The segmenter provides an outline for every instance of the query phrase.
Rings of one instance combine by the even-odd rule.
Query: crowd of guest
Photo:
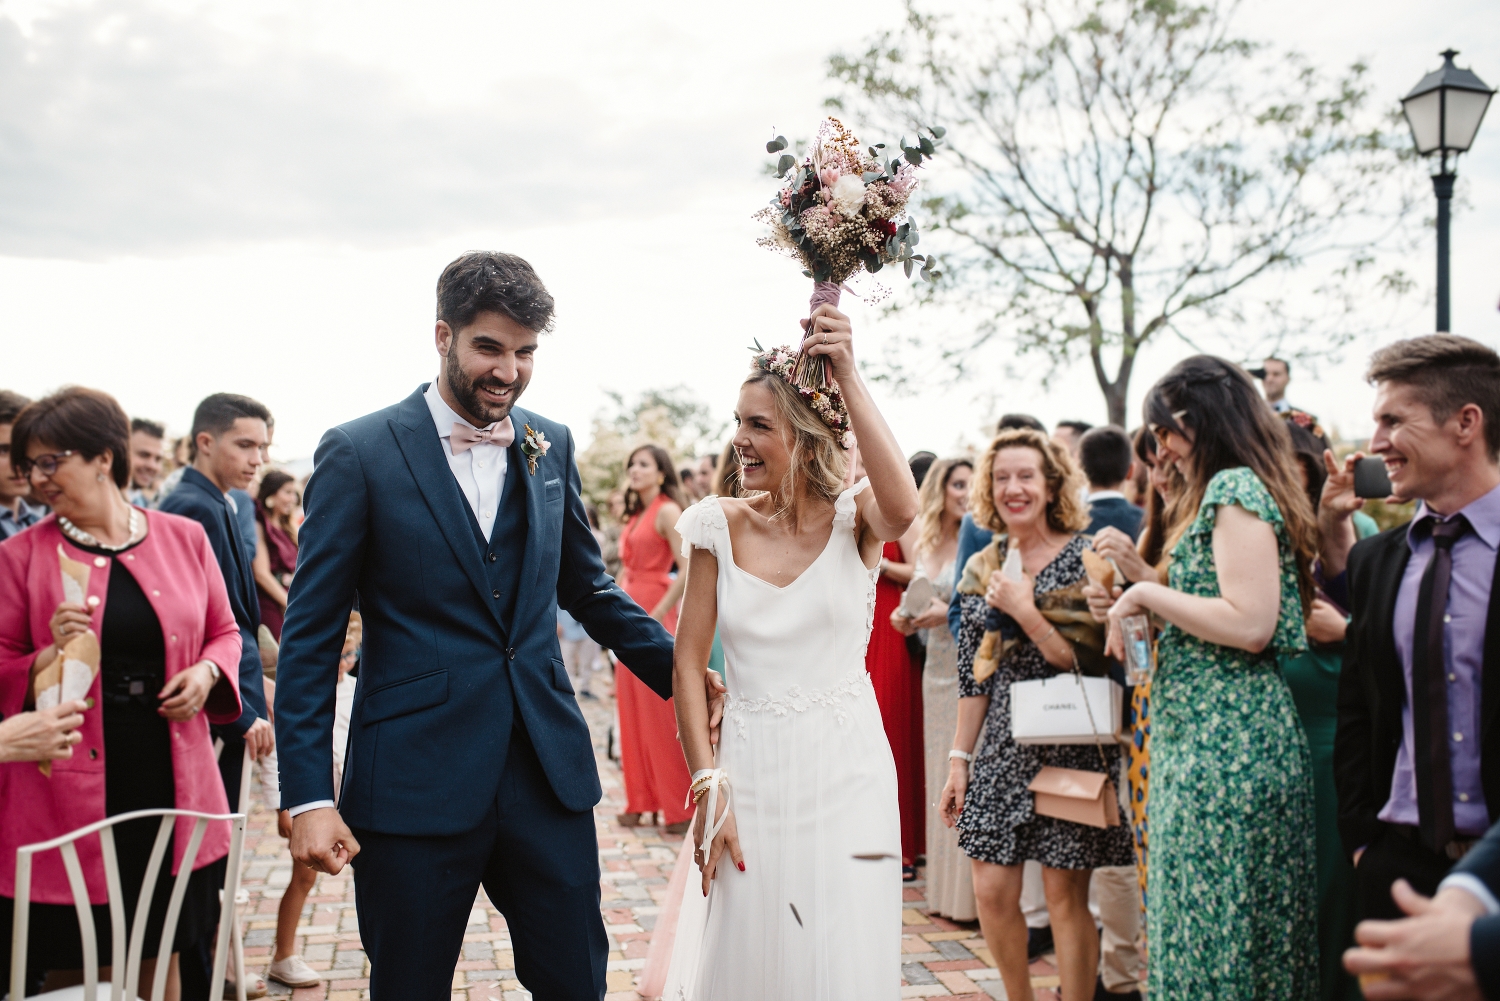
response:
[[[1370,997],[1500,997],[1500,838],[1483,840],[1500,806],[1500,686],[1483,684],[1486,663],[1500,660],[1492,585],[1500,543],[1500,356],[1471,340],[1438,334],[1398,342],[1374,354],[1376,471],[1361,452],[1340,456],[1314,416],[1286,401],[1291,365],[1275,357],[1252,369],[1206,355],[1183,360],[1148,391],[1136,430],[1006,414],[987,445],[966,455],[912,455],[921,515],[880,557],[866,662],[896,765],[905,878],[924,880],[927,907],[951,922],[977,922],[1010,998],[1032,997],[1030,962],[1052,953],[1064,1000],[1141,997],[1145,951],[1152,998],[1343,998]],[[218,814],[239,808],[243,757],[255,760],[274,804],[275,649],[297,568],[302,481],[267,462],[275,419],[258,401],[222,392],[202,400],[184,437],[170,441],[161,422],[128,416],[106,393],[73,387],[34,402],[0,390],[0,762],[51,762],[50,771],[9,767],[0,814],[0,893],[13,887],[15,848],[129,810],[174,806]],[[610,570],[634,600],[672,631],[686,580],[676,526],[684,509],[706,497],[741,494],[734,445],[684,462],[649,442],[630,452],[619,489],[588,516]],[[558,642],[570,683],[582,699],[612,689],[626,802],[618,823],[685,833],[693,813],[673,710],[561,612]],[[196,854],[169,965],[169,998],[206,998],[228,833],[211,833]],[[67,874],[40,862],[33,882],[28,977],[49,990],[75,981],[83,956]],[[1117,691],[1090,741],[1017,739],[1034,710],[1015,685],[1109,679]],[[39,698],[43,669],[86,634],[98,642],[98,702]],[[299,869],[282,903],[270,976],[295,988],[319,982],[295,949],[295,931],[313,874]],[[141,893],[155,825],[138,820],[115,833],[126,914]],[[344,726],[357,682],[360,634],[356,610],[339,667]],[[1149,623],[1146,673],[1126,671],[1126,638],[1139,615]],[[82,604],[67,596],[58,553],[88,569]],[[163,867],[148,922],[160,929],[175,868]],[[102,964],[109,964],[109,907],[93,906]],[[1385,532],[1363,509],[1366,498],[1384,499]],[[162,959],[149,932],[143,983]],[[0,926],[10,928],[12,901],[0,894]]]

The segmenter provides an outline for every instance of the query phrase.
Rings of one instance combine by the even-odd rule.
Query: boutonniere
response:
[[[543,432],[534,430],[528,423],[524,425],[525,434],[522,444],[522,450],[527,459],[528,469],[529,474],[534,475],[537,469],[537,463],[550,449],[551,443],[546,438]]]

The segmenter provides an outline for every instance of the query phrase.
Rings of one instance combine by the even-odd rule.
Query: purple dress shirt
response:
[[[1448,675],[1449,746],[1453,784],[1455,829],[1461,836],[1480,836],[1491,826],[1480,777],[1480,722],[1483,657],[1491,590],[1500,542],[1500,486],[1458,511],[1468,520],[1471,530],[1459,538],[1453,548],[1453,569],[1445,616],[1445,664]],[[1415,620],[1420,581],[1436,548],[1429,533],[1418,536],[1413,530],[1420,522],[1437,517],[1422,503],[1407,532],[1412,554],[1401,582],[1394,611],[1394,638],[1404,677],[1406,696],[1402,711],[1403,738],[1396,760],[1390,797],[1378,816],[1381,821],[1417,826],[1419,822],[1414,769],[1414,736],[1411,696]]]

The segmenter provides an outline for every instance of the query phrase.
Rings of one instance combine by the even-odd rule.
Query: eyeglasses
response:
[[[59,453],[45,453],[29,458],[17,460],[14,464],[19,471],[29,476],[33,469],[39,469],[45,476],[50,478],[55,475],[62,461],[75,454],[75,450],[70,449]]]

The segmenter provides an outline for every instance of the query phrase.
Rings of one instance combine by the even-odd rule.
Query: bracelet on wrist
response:
[[[972,753],[956,749],[951,749],[948,755],[949,759],[961,759],[967,764],[972,764],[974,757]]]

